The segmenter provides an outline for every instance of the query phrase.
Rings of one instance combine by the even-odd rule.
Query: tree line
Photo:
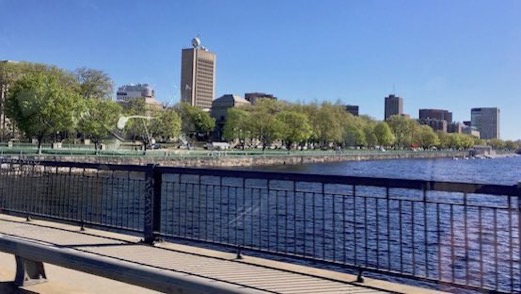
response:
[[[118,132],[117,123],[121,117],[148,117],[152,119],[130,119],[121,132],[124,138],[143,141],[146,149],[152,138],[163,140],[178,137],[182,132],[190,137],[203,133],[207,134],[213,130],[215,122],[208,114],[199,108],[184,104],[173,107],[156,107],[145,104],[144,100],[136,100],[125,103],[117,103],[112,100],[113,82],[107,74],[99,70],[84,68],[68,71],[50,65],[21,62],[22,63],[0,63],[0,85],[8,85],[4,106],[5,115],[9,118],[10,124],[2,129],[9,131],[3,140],[16,138],[37,139],[39,150],[43,141],[62,141],[66,139],[91,139],[97,151],[99,143],[111,133]]]
[[[19,137],[27,139],[37,138],[39,149],[44,141],[61,141],[69,139],[91,139],[97,151],[99,144],[112,133],[121,131],[120,135],[129,140],[138,140],[144,143],[145,149],[153,140],[166,141],[184,136],[188,140],[208,140],[215,127],[215,121],[207,112],[187,104],[178,104],[172,107],[155,107],[145,104],[144,100],[136,100],[125,103],[117,103],[112,100],[113,82],[107,74],[99,70],[84,68],[69,71],[48,65],[22,62],[18,63],[0,63],[0,85],[9,85],[4,105],[5,113],[12,123],[1,131],[8,129],[7,139]],[[347,112],[343,106],[327,102],[302,104],[260,98],[256,104],[243,107],[233,107],[228,110],[222,133],[224,140],[236,142],[241,148],[260,145],[264,149],[276,142],[287,149],[320,148],[345,148],[349,147],[372,148],[377,146],[400,149],[413,148],[443,148],[462,149],[487,143],[497,149],[519,149],[519,141],[490,140],[486,142],[470,135],[435,132],[428,126],[418,124],[416,120],[403,116],[394,116],[385,121],[379,121],[367,116],[354,116]],[[147,116],[153,119],[129,119],[123,130],[118,130],[116,126],[120,117]]]
[[[380,147],[400,149],[419,148],[428,149],[432,148],[449,149],[466,149],[476,145],[488,144],[497,149],[504,149],[517,150],[520,145],[520,141],[503,141],[497,139],[486,141],[467,134],[436,132],[429,126],[420,124],[415,120],[405,116],[393,116],[385,121],[378,121],[368,116],[355,116],[346,111],[344,106],[327,102],[304,104],[294,104],[268,99],[260,99],[256,104],[244,107],[232,108],[228,111],[223,130],[223,137],[227,140],[235,140],[242,148],[260,143],[264,149],[276,142],[281,142],[287,150],[307,147],[316,148],[345,148],[350,147],[369,148]]]

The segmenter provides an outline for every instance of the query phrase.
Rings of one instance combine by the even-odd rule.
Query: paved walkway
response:
[[[41,221],[26,222],[22,219],[0,214],[0,234],[22,237],[33,242],[71,249],[134,263],[153,268],[198,276],[215,283],[224,282],[238,287],[245,293],[253,292],[260,293],[387,293],[391,291],[403,293],[440,293],[433,291],[368,279],[365,284],[356,284],[354,276],[246,256],[244,260],[236,260],[233,254],[214,251],[169,243],[162,243],[157,246],[149,246],[138,244],[138,238],[130,236],[105,232],[96,230],[79,231],[78,227]],[[46,269],[49,282],[44,284],[30,286],[20,290],[5,282],[8,275],[14,275],[14,258],[5,254],[0,254],[0,280],[0,293],[155,293],[149,290],[86,274],[46,265]]]

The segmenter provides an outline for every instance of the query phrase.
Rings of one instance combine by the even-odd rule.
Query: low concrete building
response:
[[[227,94],[213,100],[211,109],[210,114],[216,121],[215,129],[214,133],[213,138],[220,141],[222,140],[222,133],[226,119],[226,115],[229,109],[235,107],[244,107],[252,104],[240,96],[231,94]]]

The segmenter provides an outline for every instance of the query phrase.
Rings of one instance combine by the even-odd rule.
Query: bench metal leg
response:
[[[16,262],[16,268],[15,285],[20,286],[26,286],[43,283],[47,281],[43,263],[41,262],[26,259],[20,256],[15,256]]]

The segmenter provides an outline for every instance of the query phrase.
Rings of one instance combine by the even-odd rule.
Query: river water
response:
[[[263,167],[253,167],[249,169],[255,170],[317,174],[377,177],[443,181],[511,185],[516,184],[521,181],[521,156],[513,156],[490,159],[415,159],[405,160],[401,159],[393,160],[359,161],[350,161],[327,163],[323,163],[296,165],[286,165]]]
[[[266,181],[261,179],[244,181],[237,178],[169,174],[163,176],[161,215],[161,232],[167,237],[202,240],[259,249],[271,252],[284,252],[351,265],[364,264],[370,267],[476,286],[508,291],[521,291],[519,274],[521,270],[519,233],[521,220],[518,209],[517,198],[470,196],[464,200],[462,195],[431,194],[427,203],[419,191],[394,190],[389,199],[385,198],[385,189],[357,186],[355,195],[350,185],[317,185],[311,182]],[[58,217],[73,220],[83,219],[91,223],[138,230],[143,228],[145,183],[141,175],[110,173],[89,174],[45,173],[35,175],[29,172],[25,178],[5,173],[0,177],[0,206],[18,211],[28,210],[37,215]],[[513,185],[521,181],[521,156],[508,158],[455,160],[451,159],[428,159],[361,161],[262,167],[251,167],[250,170],[357,176]],[[461,290],[445,289],[455,293]]]

